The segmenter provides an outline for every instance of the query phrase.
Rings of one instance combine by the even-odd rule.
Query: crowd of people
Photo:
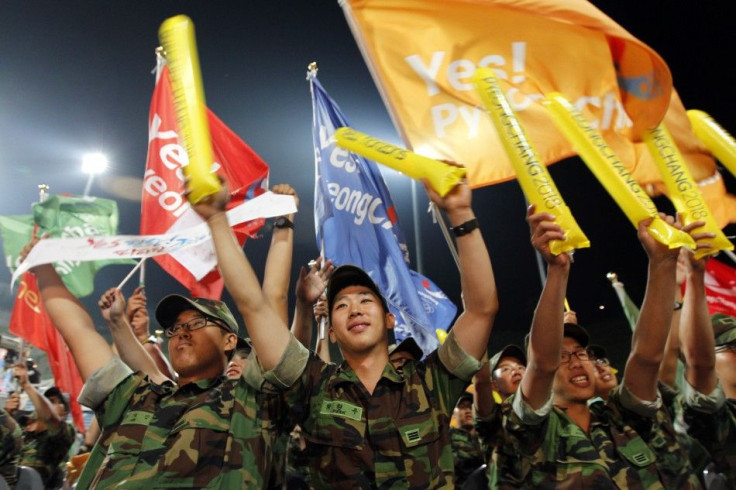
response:
[[[223,301],[172,294],[160,299],[154,316],[168,341],[168,356],[150,333],[145,290],[139,287],[127,301],[118,288],[103,293],[98,303],[114,342],[112,346],[95,328],[92,318],[48,263],[34,268],[44,306],[69,347],[85,384],[78,401],[95,412],[94,428],[85,435],[86,464],[74,484],[78,488],[660,488],[736,488],[736,318],[708,314],[704,283],[705,260],[658,242],[646,230],[652,219],[639,222],[638,237],[648,257],[647,288],[621,376],[573,313],[565,310],[566,289],[573,267],[569,254],[553,255],[549,243],[566,235],[550,214],[528,208],[531,243],[547,263],[547,276],[529,332],[518,345],[508,345],[490,357],[487,348],[499,305],[491,260],[471,204],[471,188],[463,181],[443,197],[425,184],[430,200],[443,211],[456,237],[463,308],[439,348],[424,353],[411,337],[393,344],[394,319],[381,292],[367,272],[349,263],[335,267],[328,258],[316,258],[296,278],[294,312],[288,312],[294,215],[277,220],[261,283],[230,228],[224,211],[229,195],[226,188],[192,206],[209,225],[220,272],[239,315],[235,316]],[[38,393],[20,365],[15,374],[36,410],[24,425],[13,419],[13,397],[0,414],[0,473],[9,486],[17,483],[18,465],[36,468],[47,488],[60,488],[74,432],[65,420],[68,406],[58,390]],[[701,249],[713,235],[699,232],[700,222],[682,227],[669,217],[661,218],[691,234]],[[328,342],[336,343],[343,361],[331,363]],[[289,185],[279,185],[273,192],[297,196]],[[675,376],[677,362],[683,366],[681,380]]]

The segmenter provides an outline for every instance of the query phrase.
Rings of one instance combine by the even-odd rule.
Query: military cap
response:
[[[228,307],[224,302],[216,300],[203,298],[189,298],[175,294],[164,297],[156,307],[155,314],[156,318],[160,325],[166,328],[174,324],[179,314],[184,311],[189,310],[196,310],[207,316],[221,320],[228,331],[237,335],[239,328],[237,323],[233,315]]]
[[[389,356],[395,352],[406,352],[410,354],[418,362],[424,355],[422,350],[415,341],[412,337],[408,337],[404,339],[404,340],[397,344],[391,344],[388,349]]]
[[[498,364],[502,358],[507,357],[511,357],[519,360],[523,365],[527,364],[526,356],[525,355],[521,348],[513,344],[509,344],[499,351],[492,356],[489,362],[490,370],[492,372],[496,369]]]
[[[335,269],[330,278],[327,289],[327,297],[328,311],[332,311],[335,298],[340,291],[350,286],[364,286],[371,290],[380,300],[385,312],[389,311],[386,301],[376,284],[364,270],[356,266],[347,264],[349,265],[343,265]]]
[[[711,316],[711,320],[715,341],[715,345],[718,346],[724,345],[736,342],[736,318],[732,316],[722,313],[716,313]]]

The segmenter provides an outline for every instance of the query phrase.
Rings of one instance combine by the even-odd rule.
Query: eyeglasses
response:
[[[191,332],[205,327],[209,323],[210,323],[224,330],[226,329],[217,322],[210,318],[206,317],[198,317],[188,322],[175,324],[166,328],[165,331],[166,338],[171,338],[179,334],[182,329]]]
[[[594,359],[594,363],[599,366],[607,367],[610,366],[610,360],[604,357],[602,358],[600,358]]]
[[[497,368],[494,372],[498,376],[509,374],[513,371],[518,371],[525,372],[526,366],[519,364],[507,364]]]
[[[717,353],[729,351],[734,352],[736,353],[736,342],[734,342],[727,344],[718,346],[715,348],[715,352]]]
[[[583,349],[579,349],[573,352],[561,351],[560,356],[560,363],[565,364],[569,363],[574,355],[578,360],[583,362],[591,359],[589,354],[587,350]]]

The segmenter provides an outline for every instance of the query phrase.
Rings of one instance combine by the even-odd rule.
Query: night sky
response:
[[[182,1],[121,2],[6,0],[0,4],[0,212],[4,215],[29,213],[31,203],[38,200],[38,184],[49,184],[53,193],[83,193],[87,177],[80,170],[82,155],[98,150],[107,154],[112,168],[93,183],[91,195],[117,200],[121,212],[120,234],[139,233],[140,188],[147,150],[147,119],[152,90],[158,27],[165,18],[184,13],[194,21],[208,106],[271,165],[270,184],[288,182],[297,189],[301,200],[294,260],[295,271],[317,254],[312,213],[314,169],[311,133],[312,109],[305,68],[312,61],[319,62],[319,79],[357,129],[401,145],[336,0],[305,2]],[[594,246],[576,253],[567,300],[598,343],[610,346],[614,361],[622,363],[631,335],[605,273],[616,271],[636,302],[643,296],[647,261],[629,222],[578,158],[549,167],[556,184]],[[666,59],[685,108],[705,110],[733,134],[735,130],[732,20],[713,3],[596,1],[596,5]],[[475,190],[474,204],[494,265],[502,307],[491,340],[491,350],[521,339],[528,328],[540,288],[539,272],[524,220],[525,203],[516,181]],[[426,213],[427,199],[422,194],[417,205],[422,257],[417,261],[409,180],[393,171],[384,172],[415,264],[459,304],[459,277],[440,232]],[[186,291],[149,260],[147,283],[150,310],[165,293]],[[0,275],[0,329],[4,329],[12,302],[7,268]],[[120,282],[130,267],[114,266],[102,270],[95,281],[99,292]],[[259,273],[270,238],[247,242],[246,252]],[[84,300],[104,331],[94,295]],[[722,170],[730,192],[736,192],[735,178]],[[659,210],[672,210],[668,200],[656,199]]]

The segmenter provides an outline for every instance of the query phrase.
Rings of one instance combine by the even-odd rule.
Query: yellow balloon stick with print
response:
[[[194,33],[194,27],[190,18],[184,15],[178,15],[165,20],[159,28],[159,39],[164,49],[169,67],[179,130],[188,154],[188,164],[182,168],[188,180],[188,198],[191,203],[196,203],[208,196],[216,193],[221,187],[220,180],[211,170],[214,159],[206,113],[206,108],[203,85]]]
[[[465,168],[452,166],[437,160],[419,155],[406,149],[401,148],[348,127],[342,127],[334,131],[337,145],[347,150],[387,166],[415,179],[427,179],[434,190],[443,197],[454,188],[466,174]]]
[[[733,250],[734,246],[721,231],[711,213],[703,196],[691,175],[680,152],[664,124],[660,124],[659,126],[644,133],[643,138],[661,174],[669,193],[669,197],[677,211],[681,214],[684,224],[700,221],[706,222],[698,231],[715,233],[715,237],[708,242],[713,246],[709,249],[695,249],[695,257],[699,259],[707,255],[714,254],[722,250]]]
[[[512,163],[519,183],[528,202],[534,204],[537,212],[548,212],[557,217],[555,221],[566,233],[564,240],[555,240],[550,243],[550,250],[555,255],[590,246],[590,242],[580,228],[562,197],[546,167],[537,153],[530,143],[522,126],[504,95],[493,70],[486,68],[480,68],[474,74],[473,81],[477,92],[480,96],[498,133],[503,146]]]
[[[690,235],[671,226],[659,217],[657,208],[646,193],[633,178],[600,134],[572,105],[561,93],[546,93],[546,104],[556,125],[572,144],[584,162],[636,228],[639,222],[650,217],[654,218],[648,229],[650,233],[656,240],[670,248],[685,247],[696,249],[695,243]]]
[[[723,165],[730,171],[732,175],[736,176],[736,140],[706,112],[698,110],[692,109],[686,112],[692,126],[694,134]]]

